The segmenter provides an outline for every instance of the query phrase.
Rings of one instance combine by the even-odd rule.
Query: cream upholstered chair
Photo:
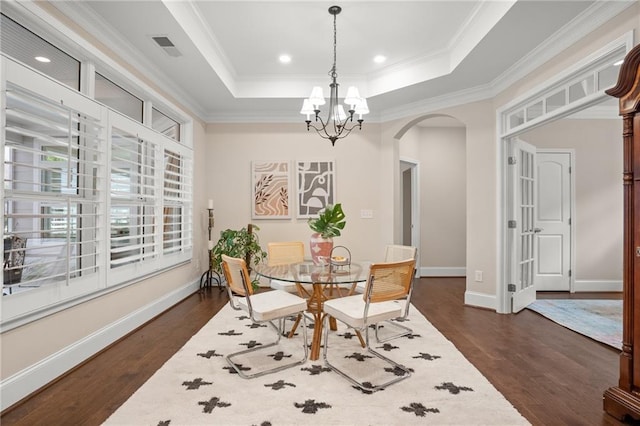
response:
[[[233,309],[246,311],[254,324],[266,323],[277,332],[277,341],[227,355],[226,360],[242,378],[251,378],[279,371],[304,363],[308,356],[308,351],[306,331],[306,319],[302,313],[307,309],[307,302],[302,297],[280,290],[275,290],[254,294],[245,260],[222,255],[222,264],[230,300],[230,304]],[[237,357],[269,348],[278,344],[282,335],[284,318],[293,315],[301,315],[303,319],[303,339],[302,343],[304,355],[293,361],[251,374],[244,373],[233,360]],[[265,355],[265,360],[274,358]],[[278,321],[278,326],[273,322]]]
[[[269,266],[288,265],[286,264],[300,263],[304,261],[304,243],[300,241],[288,241],[286,242],[269,242],[267,245],[268,262]],[[296,283],[272,279],[270,283],[271,288],[282,290],[292,293],[298,293]]]
[[[412,246],[398,245],[387,245],[385,252],[384,262],[394,262],[411,259],[417,260],[417,248]],[[402,330],[398,333],[392,334],[380,339],[379,329],[376,325],[376,338],[378,342],[384,342],[413,333],[411,328],[402,325],[399,321],[387,322],[386,322],[388,326],[393,326]],[[395,320],[406,320],[408,316],[411,303],[411,298],[413,287],[413,279],[415,276],[415,268],[414,271],[414,276],[412,277],[409,291],[404,301],[399,300],[395,303],[403,303],[403,309],[402,314]],[[363,293],[366,285],[366,283],[359,283],[355,290],[360,293]]]
[[[410,290],[412,278],[414,274],[415,260],[410,259],[397,262],[375,263],[371,265],[366,286],[364,293],[340,298],[331,299],[324,302],[324,310],[326,314],[324,321],[324,343],[323,358],[326,365],[355,385],[368,390],[377,391],[411,376],[409,369],[385,356],[371,348],[369,341],[369,326],[398,317],[402,311],[402,306],[395,301],[407,297]],[[392,366],[390,380],[376,384],[365,383],[348,374],[345,367],[339,368],[328,360],[329,342],[329,327],[328,323],[330,316],[359,332],[365,332],[365,347],[367,352],[376,356]],[[351,357],[349,358],[355,363],[360,362]]]
[[[286,264],[300,263],[304,261],[304,243],[300,241],[286,241],[284,242],[270,242],[267,244],[268,262],[269,266],[288,265]],[[280,280],[271,279],[270,283],[270,287],[274,289],[286,291],[292,293],[297,293],[300,297],[308,298],[313,290],[313,284],[300,284],[302,291],[299,291],[297,283]],[[288,334],[289,338],[293,336],[302,317],[298,316]]]

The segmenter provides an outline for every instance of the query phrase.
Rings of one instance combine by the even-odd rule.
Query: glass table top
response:
[[[316,265],[310,261],[306,262],[283,265],[270,266],[265,263],[256,265],[253,269],[258,275],[268,278],[284,281],[311,284],[342,284],[360,282],[366,281],[368,276],[370,262],[353,262],[343,265]]]

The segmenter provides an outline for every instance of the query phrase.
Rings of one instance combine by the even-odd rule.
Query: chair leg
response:
[[[304,314],[298,314],[298,315],[288,335],[288,338],[292,338],[298,326],[303,315]]]
[[[397,321],[386,321],[384,322],[402,330],[398,333],[394,334],[384,338],[385,339],[380,339],[378,332],[378,324],[376,324],[375,329],[375,334],[377,342],[382,343],[401,337],[411,334],[414,331],[408,327],[398,323]],[[407,320],[408,315],[410,306],[409,299],[406,303],[403,315],[397,319]]]
[[[326,366],[346,379],[354,385],[362,389],[365,389],[369,391],[376,391],[384,389],[389,386],[410,377],[411,373],[408,368],[390,359],[378,352],[372,349],[369,344],[369,340],[368,327],[365,327],[366,347],[367,352],[375,356],[405,373],[400,376],[395,377],[387,382],[374,386],[368,386],[334,365],[329,361],[327,356],[329,344],[328,338],[329,340],[328,314],[324,320],[324,340],[323,359]]]
[[[272,321],[267,321],[268,324],[275,329],[278,337],[277,337],[276,341],[257,347],[237,352],[230,354],[225,357],[228,363],[236,372],[241,378],[249,379],[276,372],[298,365],[303,364],[308,359],[307,328],[306,318],[303,314],[303,327],[303,346],[304,356],[301,358],[285,364],[281,364],[275,367],[252,374],[247,374],[240,369],[234,360],[235,357],[254,352],[262,351],[268,348],[278,345],[282,334],[282,328],[284,324],[284,319],[282,318],[278,320],[279,322],[277,327]]]
[[[385,321],[386,324],[399,328],[403,330],[398,333],[386,337],[382,339],[380,338],[378,333],[379,329],[379,324],[375,324],[375,336],[377,342],[382,343],[401,337],[411,334],[413,331],[412,329],[396,322],[389,321]]]

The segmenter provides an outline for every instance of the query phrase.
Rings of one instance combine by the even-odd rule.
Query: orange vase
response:
[[[313,263],[317,265],[321,265],[328,264],[330,255],[333,248],[333,238],[323,238],[320,233],[315,233],[311,235],[310,242],[310,249]]]

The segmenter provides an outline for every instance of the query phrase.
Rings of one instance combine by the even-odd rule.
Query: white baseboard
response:
[[[420,277],[462,277],[466,276],[466,267],[420,267]]]
[[[623,291],[623,284],[622,280],[576,280],[574,284],[574,292],[619,292]]]
[[[199,281],[194,281],[170,293],[110,324],[90,335],[57,352],[0,382],[0,412],[4,410],[57,378],[140,326],[197,291],[199,287]]]
[[[494,295],[487,294],[468,291],[465,291],[464,300],[464,305],[470,306],[489,309],[495,311],[497,310],[497,305],[496,296]]]

